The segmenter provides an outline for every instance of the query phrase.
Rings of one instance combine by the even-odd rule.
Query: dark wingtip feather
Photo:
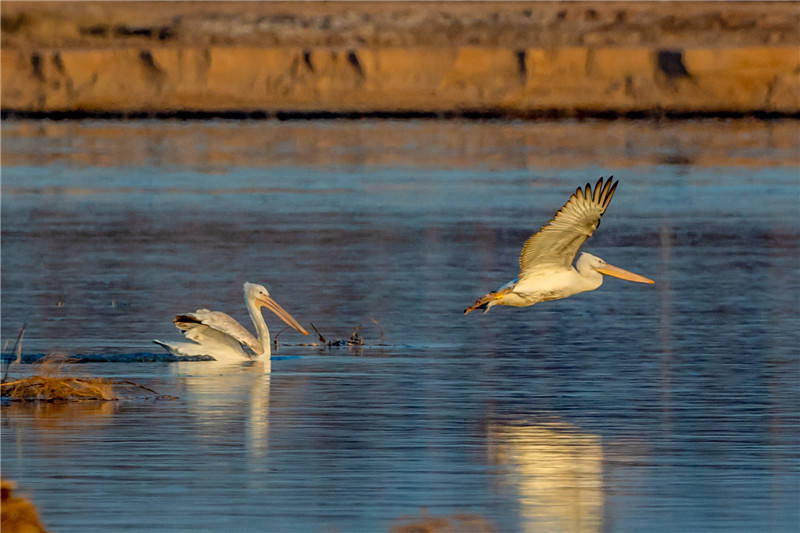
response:
[[[610,176],[607,183],[611,185],[610,186],[606,194],[606,198],[604,203],[604,207],[607,208],[612,198],[619,183],[619,180],[613,181],[613,176]]]
[[[600,177],[595,185],[594,192],[592,198],[594,202],[598,202],[601,200],[602,196],[603,182],[604,178]]]
[[[603,212],[608,206],[619,182],[617,179],[615,182],[613,175],[606,178],[601,177],[595,186],[592,198],[593,201],[603,207]]]
[[[189,328],[185,327],[189,324],[202,324],[202,322],[192,315],[177,315],[173,321],[176,326],[182,331],[185,331]]]

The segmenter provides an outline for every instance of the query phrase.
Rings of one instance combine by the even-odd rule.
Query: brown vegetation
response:
[[[493,533],[497,531],[490,522],[478,515],[468,514],[457,514],[442,516],[428,516],[424,513],[420,517],[404,517],[397,520],[397,524],[390,529],[390,533]]]
[[[59,400],[116,400],[113,391],[113,381],[97,378],[80,378],[32,376],[23,379],[2,383],[2,396],[14,400],[44,400],[48,401]]]
[[[0,529],[5,533],[46,533],[45,529],[39,521],[34,505],[27,499],[12,494],[16,484],[3,479],[0,483],[0,492],[1,496],[0,507]]]
[[[0,385],[1,397],[10,400],[67,401],[100,400],[105,401],[122,399],[119,393],[124,391],[142,393],[165,399],[173,399],[174,397],[161,395],[154,390],[127,380],[114,380],[90,377],[75,377],[63,376],[61,371],[64,365],[70,362],[69,358],[59,355],[45,357],[40,363],[42,374],[8,381],[4,380]]]

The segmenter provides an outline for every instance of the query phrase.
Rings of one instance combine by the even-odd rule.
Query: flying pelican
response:
[[[200,309],[195,312],[175,316],[174,323],[192,342],[185,342],[168,344],[159,340],[153,341],[176,356],[211,355],[218,361],[235,362],[262,356],[268,361],[271,354],[270,334],[260,308],[265,306],[290,326],[307,336],[307,331],[287,312],[276,302],[271,297],[267,289],[261,285],[245,282],[243,286],[245,303],[256,329],[257,337],[255,337],[232,317],[222,312]],[[243,345],[251,351],[252,356],[244,351]]]
[[[579,187],[549,223],[525,242],[520,257],[520,274],[517,278],[480,298],[464,311],[465,315],[476,309],[484,309],[485,314],[494,305],[525,307],[544,301],[560,299],[599,288],[603,282],[603,274],[635,282],[653,284],[652,280],[606,263],[602,258],[583,252],[573,268],[572,263],[580,247],[595,231],[615,192],[618,183],[611,176],[606,182],[600,177],[593,190],[587,182],[585,190]]]

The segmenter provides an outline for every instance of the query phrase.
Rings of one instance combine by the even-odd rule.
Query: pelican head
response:
[[[583,251],[576,265],[578,272],[584,275],[590,271],[594,271],[601,274],[607,275],[626,280],[641,283],[654,284],[653,280],[609,264],[603,259]]]
[[[269,292],[266,287],[262,285],[249,282],[245,282],[243,286],[245,297],[251,298],[255,300],[261,297],[269,298],[270,296]]]
[[[291,327],[304,334],[308,335],[307,331],[286,311],[271,297],[268,290],[262,285],[246,282],[243,284],[243,288],[246,301],[254,304],[257,309],[265,307],[271,311],[287,324]]]

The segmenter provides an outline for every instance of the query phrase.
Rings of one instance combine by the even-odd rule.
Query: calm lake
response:
[[[800,526],[800,129],[798,121],[558,122],[380,121],[5,121],[2,126],[2,347],[9,354],[24,323],[23,353],[110,357],[116,362],[69,365],[70,374],[133,380],[178,399],[127,398],[117,402],[61,404],[16,403],[2,406],[2,472],[34,500],[44,524],[53,532],[162,531],[380,532],[400,527],[412,517],[457,517],[499,532],[797,531]],[[582,249],[656,281],[649,286],[608,278],[599,290],[522,309],[495,307],[487,314],[461,314],[475,299],[516,276],[522,242],[549,220],[577,187],[612,174],[621,182],[598,231]],[[280,332],[270,375],[248,366],[221,367],[213,362],[166,362],[152,339],[181,340],[171,318],[202,307],[228,312],[253,331],[241,296],[244,281],[263,283],[280,304],[312,332],[307,339],[265,313],[273,338]],[[318,346],[310,322],[329,340],[349,337],[359,325],[365,346]],[[40,365],[12,365],[12,377],[40,372]]]

